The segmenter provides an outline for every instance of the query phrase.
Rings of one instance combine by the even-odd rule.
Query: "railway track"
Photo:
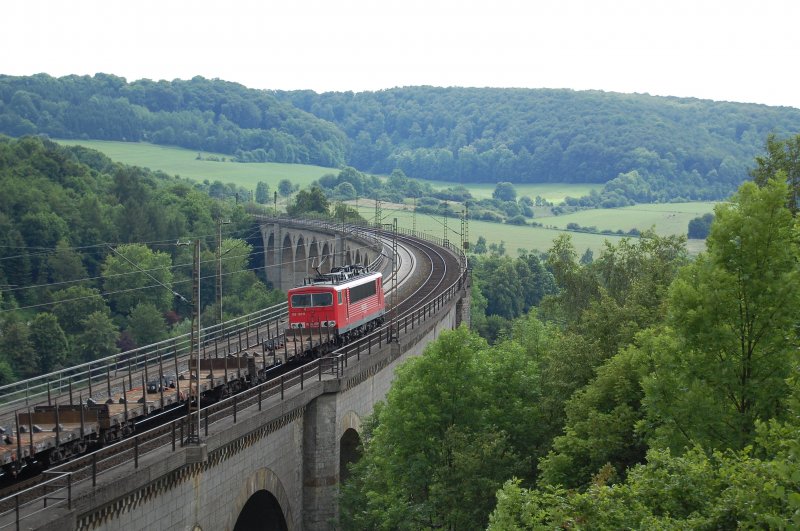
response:
[[[423,252],[426,258],[425,262],[419,261],[424,280],[418,288],[403,296],[398,306],[398,314],[403,315],[416,309],[428,299],[440,293],[442,289],[456,282],[461,273],[461,265],[452,259],[452,254],[443,252],[441,248],[428,242],[407,236],[403,236],[398,239],[407,245],[414,245],[418,250]]]

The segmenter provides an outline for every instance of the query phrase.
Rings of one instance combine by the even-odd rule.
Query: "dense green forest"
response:
[[[789,529],[800,528],[800,390],[797,324],[800,319],[800,242],[796,217],[800,163],[800,135],[786,142],[771,141],[767,154],[758,157],[753,181],[742,184],[729,202],[716,206],[705,252],[693,260],[686,254],[684,237],[661,237],[651,232],[606,245],[599,254],[579,256],[568,235],[560,236],[544,254],[509,256],[498,246],[474,257],[472,328],[445,332],[421,356],[403,363],[387,397],[364,422],[361,459],[352,465],[339,499],[341,529],[488,529],[500,531],[538,529]]]
[[[187,332],[191,315],[192,246],[178,245],[178,241],[201,240],[201,276],[215,278],[218,220],[227,221],[221,246],[224,284],[223,318],[238,316],[283,301],[285,296],[271,290],[254,274],[250,251],[259,244],[260,236],[244,206],[236,202],[237,187],[220,183],[198,183],[111,162],[101,153],[80,147],[64,147],[36,136],[15,140],[0,136],[0,279],[0,384],[88,361]],[[213,281],[200,282],[204,324],[216,323],[217,308]]]
[[[317,164],[332,167],[351,166],[363,172],[387,174],[398,168],[410,177],[465,182],[577,182],[608,183],[603,191],[585,201],[585,206],[616,206],[638,202],[726,198],[747,176],[753,157],[760,152],[768,133],[783,138],[800,133],[800,110],[756,105],[609,93],[593,91],[411,87],[372,92],[316,93],[309,91],[271,91],[247,89],[239,84],[196,77],[187,81],[133,81],[107,74],[56,78],[41,74],[27,77],[0,76],[0,132],[16,136],[40,133],[59,138],[82,138],[145,141],[229,154],[240,162],[267,161]]]
[[[397,167],[410,176],[465,182],[607,182],[618,175],[635,170],[647,177],[686,184],[695,179],[695,185],[706,184],[703,194],[713,193],[716,183],[728,188],[739,184],[746,176],[746,166],[761,148],[768,133],[783,135],[798,133],[800,110],[675,98],[663,98],[589,91],[415,87],[363,93],[339,93],[287,92],[278,94],[300,108],[338,125],[354,143],[349,162],[357,168],[386,173]]]

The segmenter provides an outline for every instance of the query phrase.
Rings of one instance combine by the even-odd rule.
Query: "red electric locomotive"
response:
[[[327,338],[338,343],[346,342],[373,329],[384,322],[385,306],[381,272],[368,272],[367,267],[356,265],[333,267],[330,273],[319,274],[315,277],[306,279],[303,285],[290,289],[288,293],[289,325],[286,331],[287,338],[314,337]]]

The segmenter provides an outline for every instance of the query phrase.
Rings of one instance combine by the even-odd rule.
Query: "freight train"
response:
[[[322,355],[372,330],[384,322],[385,305],[381,274],[358,265],[332,268],[330,273],[319,273],[288,292],[288,326],[283,337],[272,337],[263,343],[261,352],[243,352],[218,358],[200,358],[199,377],[176,370],[167,374],[160,367],[156,370],[158,377],[148,380],[142,375],[141,386],[133,387],[129,375],[127,387],[124,381],[115,383],[118,390],[114,393],[109,380],[109,396],[99,399],[95,396],[74,404],[55,401],[17,414],[15,420],[16,426],[0,427],[0,476],[15,477],[29,465],[34,464],[45,468],[65,461],[90,449],[122,439],[137,432],[137,425],[151,427],[150,419],[166,411],[183,409],[199,394],[202,404],[219,400],[265,381],[295,367],[309,358]]]
[[[282,367],[282,360],[271,359],[268,365],[266,354],[242,352],[238,354],[217,358],[200,359],[198,379],[193,373],[191,382],[186,370],[177,375],[160,373],[156,378],[148,381],[141,377],[141,385],[133,388],[126,378],[118,378],[113,385],[109,382],[110,395],[105,393],[101,399],[96,392],[92,397],[62,404],[57,400],[47,404],[37,405],[26,411],[17,413],[14,427],[0,427],[0,476],[13,478],[30,465],[37,464],[36,468],[44,468],[61,463],[90,449],[115,442],[154,425],[148,422],[156,415],[171,411],[178,413],[199,395],[202,404],[215,401],[257,384],[272,376],[275,369]]]

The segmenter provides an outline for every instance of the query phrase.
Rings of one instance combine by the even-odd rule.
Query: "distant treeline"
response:
[[[187,81],[134,81],[110,75],[52,77],[41,74],[27,77],[0,76],[0,131],[15,136],[40,133],[55,137],[145,141],[229,154],[239,162],[261,161],[317,164],[331,167],[352,166],[362,171],[386,174],[400,168],[409,177],[462,182],[613,182],[602,198],[591,199],[592,206],[612,206],[634,202],[724,198],[746,179],[754,156],[762,152],[769,133],[784,138],[800,133],[800,109],[689,99],[572,90],[411,87],[364,93],[254,90],[235,83],[196,77]]]

